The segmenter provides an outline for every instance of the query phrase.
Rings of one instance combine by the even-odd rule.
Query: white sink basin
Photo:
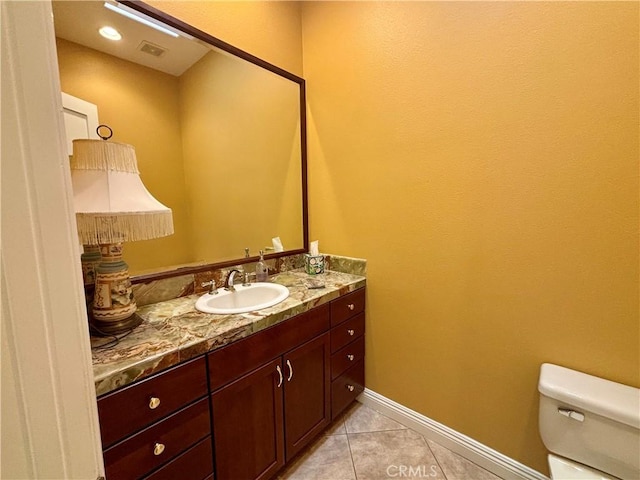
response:
[[[236,285],[234,291],[228,291],[222,288],[218,289],[214,294],[204,294],[196,301],[195,308],[200,311],[205,313],[220,314],[231,314],[244,313],[252,311],[259,310],[273,306],[285,300],[289,295],[289,290],[284,286],[279,284],[262,282],[253,283],[248,286]]]

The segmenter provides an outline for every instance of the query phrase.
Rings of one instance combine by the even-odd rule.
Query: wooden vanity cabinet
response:
[[[213,418],[213,432],[216,461],[215,478],[219,480],[232,479],[266,479],[271,477],[292,457],[330,423],[330,368],[329,305],[324,305],[208,354],[211,389],[217,388],[211,395]],[[225,365],[239,377],[231,379]]]
[[[205,357],[200,357],[98,398],[98,410],[103,444],[106,476],[108,480],[147,478],[158,480],[176,478],[172,472],[180,471],[180,478],[184,480],[202,480],[214,471],[211,451],[210,418]]]
[[[196,358],[98,398],[98,406],[107,480],[132,479],[157,480],[266,480],[272,477],[350,404],[364,388],[364,288]]]
[[[335,419],[364,390],[364,368],[365,288],[355,291],[331,302],[331,376],[332,380],[331,389],[331,419]]]

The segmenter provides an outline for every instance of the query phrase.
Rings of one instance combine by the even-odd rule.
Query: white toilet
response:
[[[548,457],[552,480],[585,479],[609,479],[640,480],[640,390],[635,388],[551,364],[542,364],[538,387],[540,395],[539,418],[539,429],[544,444],[551,453]]]

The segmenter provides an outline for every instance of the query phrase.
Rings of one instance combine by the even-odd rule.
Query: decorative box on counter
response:
[[[305,254],[305,269],[306,273],[310,275],[314,275],[324,273],[325,258],[324,255],[315,255]]]

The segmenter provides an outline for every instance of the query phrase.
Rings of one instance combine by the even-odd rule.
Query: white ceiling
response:
[[[152,68],[178,77],[211,49],[196,40],[192,40],[182,37],[175,38],[113,12],[104,7],[104,1],[52,1],[56,36],[132,62]],[[98,28],[109,25],[121,32],[122,39],[118,41],[107,40],[98,33]],[[166,50],[162,56],[157,57],[138,50],[145,41]]]

